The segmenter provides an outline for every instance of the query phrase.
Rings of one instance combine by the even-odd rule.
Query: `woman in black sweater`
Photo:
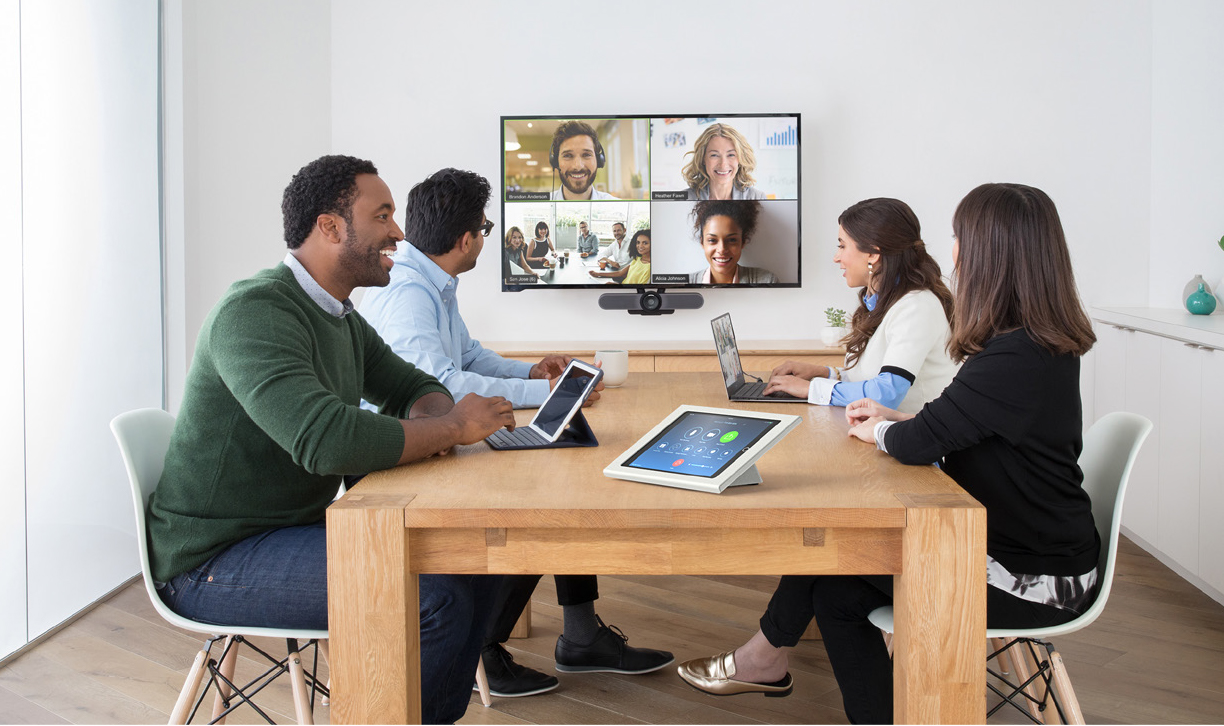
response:
[[[1071,621],[1095,599],[1099,542],[1077,460],[1082,447],[1082,416],[1079,386],[1080,358],[1096,340],[1078,297],[1062,227],[1054,204],[1042,190],[1015,184],[985,184],[968,193],[955,211],[953,259],[957,283],[949,353],[964,364],[949,386],[917,414],[902,414],[865,398],[846,407],[852,434],[908,464],[928,465],[934,462],[987,508],[987,623],[996,628],[1047,626]],[[823,577],[784,577],[770,605],[772,641],[796,643],[813,614],[819,626],[851,723],[889,723],[893,715],[892,665],[879,632],[866,618],[873,609],[893,603],[891,576],[827,576]],[[739,679],[766,684],[786,671],[786,648],[775,648],[773,665],[754,662],[752,674],[738,674]]]
[[[986,184],[972,191],[959,205],[953,219],[957,296],[949,352],[964,365],[944,393],[916,415],[901,414],[867,400],[847,407],[852,434],[907,464],[923,464],[942,460],[944,471],[987,508],[987,619],[989,627],[1016,628],[1048,626],[1068,622],[1084,611],[1095,599],[1100,545],[1077,460],[1082,448],[1082,412],[1079,387],[1081,358],[1096,340],[1077,293],[1063,230],[1054,204],[1042,190],[1015,184]],[[892,601],[882,590],[878,603],[860,603],[861,609],[817,605],[816,613],[851,720],[888,721],[892,712],[891,670],[878,653],[855,652],[860,637],[880,638],[865,620],[872,608]],[[840,642],[835,645],[829,642],[830,630]]]

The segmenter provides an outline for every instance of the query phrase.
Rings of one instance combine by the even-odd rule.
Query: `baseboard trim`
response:
[[[136,581],[141,580],[143,574],[137,573],[83,608],[16,650],[0,659],[0,669],[15,661],[30,650],[36,647],[75,622],[87,613]]]
[[[1150,554],[1180,577],[1210,597],[1218,603],[1224,605],[1224,593],[1209,584],[1196,575],[1192,573],[1153,545],[1135,534],[1123,525],[1121,531],[1123,535]]]

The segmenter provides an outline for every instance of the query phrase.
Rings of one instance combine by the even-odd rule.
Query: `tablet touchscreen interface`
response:
[[[748,448],[779,423],[778,419],[761,419],[745,416],[688,411],[623,463],[628,467],[706,478],[716,477],[745,452]]]

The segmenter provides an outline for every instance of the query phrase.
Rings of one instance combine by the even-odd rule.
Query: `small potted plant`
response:
[[[846,321],[846,312],[841,309],[830,307],[824,311],[827,319],[828,325],[821,330],[820,337],[823,344],[828,347],[835,347],[843,337],[847,334]]]

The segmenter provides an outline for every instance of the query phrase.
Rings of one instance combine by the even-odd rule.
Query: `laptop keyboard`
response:
[[[503,447],[512,447],[535,446],[549,443],[545,438],[529,427],[524,426],[516,428],[512,431],[502,428],[487,437],[488,441]]]
[[[766,395],[763,392],[768,383],[763,381],[761,382],[746,382],[744,386],[737,392],[736,396],[740,398],[777,399],[793,399],[797,397],[783,391],[779,391]]]

